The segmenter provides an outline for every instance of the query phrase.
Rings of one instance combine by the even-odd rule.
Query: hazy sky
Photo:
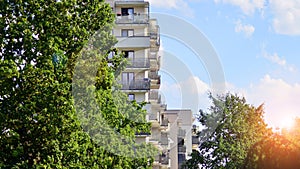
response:
[[[237,93],[241,96],[245,96],[248,102],[257,106],[265,102],[266,120],[271,126],[281,126],[290,118],[296,116],[300,116],[300,45],[300,1],[296,0],[176,0],[150,0],[151,12],[171,15],[178,18],[179,20],[183,19],[190,27],[194,27],[207,38],[206,44],[210,43],[217,55],[223,71],[226,83],[226,90]],[[195,36],[188,30],[179,23],[165,20],[158,17],[158,23],[161,24],[168,22],[169,26],[167,31],[164,25],[161,29],[162,35],[162,79],[161,90],[166,99],[169,108],[189,108],[193,109],[194,113],[201,108],[206,110],[208,105],[207,92],[212,86],[212,77],[216,75],[212,71],[211,65],[207,66],[206,60],[201,59],[189,45],[188,39],[183,39],[164,35],[175,30],[179,30],[185,35],[194,39],[193,41],[198,42],[199,38]],[[200,42],[198,49],[206,50],[209,48]]]

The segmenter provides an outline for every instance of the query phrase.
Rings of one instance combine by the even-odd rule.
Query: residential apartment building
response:
[[[164,168],[177,168],[180,166],[180,162],[185,159],[186,155],[191,152],[189,144],[192,138],[188,139],[190,132],[185,132],[183,137],[183,133],[181,130],[187,131],[188,125],[190,125],[189,131],[191,131],[192,115],[190,111],[185,110],[174,113],[172,111],[168,111],[166,105],[162,103],[159,91],[161,82],[161,78],[158,73],[160,68],[160,57],[158,54],[160,46],[160,37],[159,26],[156,19],[150,18],[149,2],[142,0],[106,0],[111,6],[116,15],[116,20],[113,32],[118,41],[116,48],[123,52],[129,63],[125,70],[121,73],[120,82],[122,86],[122,90],[127,94],[129,99],[139,102],[145,101],[148,104],[144,107],[147,111],[147,121],[151,123],[151,134],[143,133],[138,133],[136,136],[136,142],[145,142],[153,144],[160,152],[155,158],[153,168],[157,169]],[[179,136],[185,143],[178,147],[176,143],[184,143],[177,140]],[[180,124],[172,125],[178,120],[182,122]],[[186,118],[183,112],[188,114]],[[174,114],[174,117],[170,115],[168,114]],[[175,134],[170,133],[175,131]]]
[[[172,168],[180,168],[184,161],[190,158],[189,157],[189,156],[192,152],[192,125],[194,120],[193,118],[192,111],[190,110],[185,110],[181,109],[183,110],[166,110],[164,113],[164,117],[168,119],[170,124],[170,129],[169,136],[171,140],[170,147],[171,145],[170,154],[171,164]]]

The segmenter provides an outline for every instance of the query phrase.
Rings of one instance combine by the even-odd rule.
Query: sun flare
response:
[[[290,117],[288,118],[284,118],[281,120],[280,127],[282,129],[289,129],[293,128],[294,124],[294,118]]]

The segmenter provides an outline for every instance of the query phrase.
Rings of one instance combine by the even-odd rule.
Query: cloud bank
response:
[[[256,83],[251,84],[247,87],[243,88],[238,88],[232,84],[228,83],[226,85],[227,91],[233,94],[237,94],[240,96],[245,97],[248,103],[253,105],[257,107],[262,104],[266,105],[265,106],[265,119],[270,127],[282,127],[282,119],[290,119],[297,116],[300,117],[300,106],[299,102],[300,90],[300,84],[298,83],[291,84],[279,78],[274,78],[267,74]],[[205,110],[209,107],[211,103],[208,99],[208,91],[210,90],[210,86],[197,77],[190,77],[187,81],[170,84],[166,82],[162,84],[161,91],[166,95],[170,96],[166,103],[170,103],[174,104],[171,107],[175,104],[179,104],[183,102],[183,92],[188,92],[184,94],[185,95],[189,95],[191,100],[185,101],[188,102],[193,103],[193,105],[180,105],[175,108],[190,106],[194,111],[193,113],[197,113],[200,108]],[[195,98],[198,98],[198,104],[195,103]],[[195,89],[195,83],[197,87]]]

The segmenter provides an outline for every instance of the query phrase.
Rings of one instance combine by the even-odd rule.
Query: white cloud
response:
[[[196,96],[197,97],[201,95],[207,95],[210,90],[210,89],[209,85],[204,82],[197,77],[195,76],[191,76],[193,77],[189,77],[186,81],[183,81],[175,83],[171,83],[164,81],[161,86],[160,89],[163,93],[169,94],[172,98],[183,99],[181,98],[184,94]]]
[[[287,70],[290,72],[296,72],[296,68],[292,65],[288,64],[286,60],[282,57],[281,57],[277,54],[278,53],[270,54],[265,51],[265,49],[263,49],[262,56],[267,59],[273,63],[274,63]]]
[[[187,80],[188,81],[182,82],[180,84],[180,86],[185,87],[186,87],[187,90],[188,88],[188,92],[191,93],[202,95],[203,94],[207,94],[207,93],[209,90],[209,85],[204,82],[197,77],[195,76],[191,77]]]
[[[201,107],[201,109],[207,109],[210,104],[210,102],[208,98],[208,93],[210,88],[208,84],[207,84],[197,77],[195,76],[191,76],[185,81],[183,81],[172,83],[165,81],[164,80],[160,88],[161,93],[165,96],[165,100],[168,105],[168,107],[175,108],[187,108],[192,109],[193,113],[197,113]]]
[[[265,118],[268,124],[272,125],[274,127],[278,127],[283,124],[281,123],[283,119],[289,118],[297,116],[300,117],[300,107],[299,103],[300,89],[300,84],[296,83],[295,84],[291,84],[281,79],[277,79],[273,78],[269,75],[265,75],[258,84],[252,84],[248,90],[246,95],[249,102],[258,105],[265,102],[265,112],[266,110]]]
[[[160,87],[160,92],[161,90],[162,95],[167,96],[171,96],[173,98],[177,99],[181,99],[181,96],[182,94],[180,85],[176,84],[178,83],[170,83],[166,81],[163,81]]]
[[[265,0],[214,0],[216,4],[217,3],[223,3],[230,4],[234,6],[238,6],[244,13],[244,14],[248,15],[252,15],[256,10],[262,10],[264,7]]]
[[[242,97],[246,97],[247,103],[254,105],[256,107],[264,103],[265,109],[265,119],[267,123],[271,127],[282,127],[282,122],[283,120],[287,121],[291,118],[293,118],[297,116],[300,117],[300,106],[299,102],[300,90],[300,83],[296,83],[292,84],[287,82],[282,79],[278,78],[274,78],[267,74],[256,83],[252,84],[245,88],[238,88],[233,84],[226,82],[226,91],[235,94],[235,93]],[[166,103],[172,107],[185,108],[190,108],[196,113],[200,108],[205,110],[209,107],[211,103],[208,97],[207,93],[210,89],[210,86],[197,77],[191,77],[184,82],[180,82],[176,84],[170,84],[166,83],[162,84],[161,89],[162,92],[169,97]],[[189,96],[188,98],[184,98],[185,95]],[[194,88],[196,84],[197,88]]]
[[[159,7],[159,8],[174,9],[179,11],[185,15],[190,17],[194,16],[194,12],[188,4],[187,1],[183,0],[148,0],[152,6]]]
[[[300,1],[298,0],[270,0],[269,3],[271,9],[274,16],[273,23],[273,27],[276,33],[288,35],[300,35]]]
[[[239,7],[243,12],[246,15],[253,15],[256,11],[260,12],[263,17],[265,12],[264,10],[267,9],[273,14],[272,25],[275,32],[279,34],[290,35],[300,35],[300,1],[298,0],[214,0],[217,4],[219,3],[228,4]],[[266,5],[268,5],[268,8],[265,8]]]
[[[286,66],[286,60],[282,58],[279,57],[277,53],[272,54],[274,55],[266,55],[265,57],[271,61],[281,66]]]
[[[264,117],[267,124],[271,127],[283,127],[283,121],[288,121],[295,117],[300,117],[300,106],[299,102],[300,90],[300,84],[298,83],[291,84],[279,78],[274,78],[267,74],[262,78],[261,78],[259,82],[249,85],[249,87],[241,88],[236,87],[232,84],[227,83],[227,91],[233,94],[238,94],[238,96],[246,98],[247,103],[253,105],[257,107],[264,103],[265,113]]]
[[[235,30],[235,32],[239,33],[241,32],[245,34],[245,36],[249,38],[250,37],[251,37],[255,30],[255,27],[252,25],[248,24],[246,25],[242,24],[240,20],[239,19],[236,23]]]

